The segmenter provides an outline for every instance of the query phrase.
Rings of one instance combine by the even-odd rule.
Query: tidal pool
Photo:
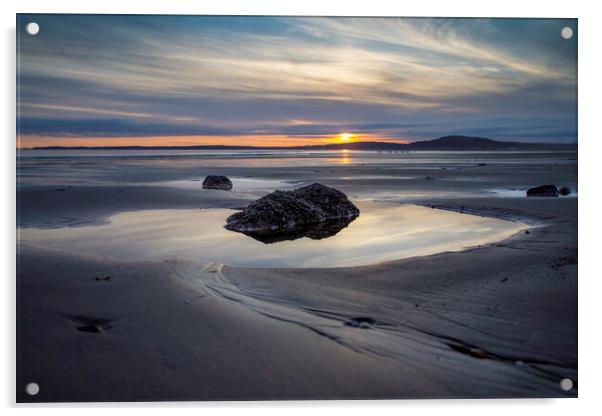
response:
[[[468,247],[499,241],[529,227],[520,223],[405,204],[365,202],[358,204],[361,215],[334,236],[317,240],[304,237],[295,240],[266,244],[247,236],[224,229],[225,219],[236,211],[228,209],[177,209],[124,212],[110,217],[110,222],[104,225],[53,229],[24,228],[20,230],[21,241],[37,246],[66,250],[71,252],[91,254],[125,260],[159,260],[177,258],[201,261],[212,261],[236,266],[259,267],[340,267],[366,265],[392,260],[433,254],[446,251],[459,251]]]

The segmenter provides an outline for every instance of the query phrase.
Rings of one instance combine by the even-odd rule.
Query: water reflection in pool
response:
[[[363,265],[447,251],[457,251],[470,246],[501,240],[525,228],[524,224],[428,208],[420,206],[368,202],[358,204],[362,214],[353,222],[332,237],[319,240],[305,238],[266,244],[244,235],[224,229],[225,218],[234,212],[226,209],[178,210],[154,210],[126,212],[112,216],[107,225],[54,229],[21,229],[21,240],[36,246],[58,248],[73,252],[92,254],[127,260],[182,258],[191,260],[214,261],[231,265],[257,267],[338,267]]]
[[[308,238],[314,240],[319,240],[331,237],[339,233],[342,229],[346,227],[358,217],[347,217],[336,220],[331,220],[305,227],[279,232],[261,233],[231,230],[233,231],[240,232],[256,240],[266,244],[272,244],[287,241],[296,240],[302,238]]]

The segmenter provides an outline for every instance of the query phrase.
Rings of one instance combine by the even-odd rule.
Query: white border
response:
[[[556,1],[528,2],[524,0],[499,0],[495,2],[460,0],[441,1],[327,0],[280,1],[276,0],[233,0],[229,1],[159,0],[129,1],[123,0],[85,1],[69,0],[5,0],[1,3],[3,28],[2,55],[2,78],[4,95],[1,101],[4,132],[2,173],[4,196],[2,207],[2,238],[1,263],[4,267],[2,301],[4,321],[1,333],[1,342],[3,366],[0,389],[3,405],[14,409],[14,383],[15,205],[15,12],[46,13],[214,14],[343,15],[511,17],[579,17],[579,252],[579,363],[579,399],[545,400],[478,400],[323,402],[280,402],[133,404],[54,405],[42,410],[49,413],[80,412],[84,408],[92,413],[106,415],[107,411],[119,413],[132,411],[164,415],[166,405],[173,411],[199,412],[201,406],[206,411],[229,414],[243,409],[252,415],[281,414],[284,407],[289,414],[328,413],[343,411],[350,415],[376,411],[382,414],[419,411],[428,414],[463,415],[505,415],[514,412],[565,416],[570,413],[586,414],[600,412],[601,370],[598,357],[601,349],[599,296],[602,292],[602,271],[596,259],[599,253],[601,203],[600,188],[602,148],[599,122],[602,93],[600,82],[601,69],[599,43],[602,38],[602,16],[593,1]],[[41,406],[17,406],[28,414]]]
[[[20,0],[17,7],[17,12],[54,13],[107,13],[130,14],[220,14],[247,15],[288,15],[377,16],[425,16],[486,17],[490,16],[503,17],[576,17],[584,8],[575,1],[571,2],[552,0],[546,1],[544,5],[530,4],[523,0],[507,0],[485,5],[478,1],[462,0],[450,1],[438,0],[422,0],[418,2],[398,2],[382,0],[359,1],[355,0],[306,0],[300,1],[250,0],[209,0],[201,1],[179,0],[145,0],[144,2],[111,0],[99,1],[56,0],[51,2],[42,0]]]

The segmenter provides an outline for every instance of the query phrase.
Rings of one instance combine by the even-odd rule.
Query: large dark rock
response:
[[[232,182],[225,176],[209,175],[204,179],[202,186],[205,189],[209,189],[228,190],[232,189]]]
[[[314,239],[321,239],[334,235],[344,228],[359,215],[360,211],[347,197],[344,193],[317,183],[291,191],[276,191],[255,201],[240,212],[234,214],[227,218],[225,228],[245,234],[265,243],[269,243],[306,237]]]
[[[527,190],[527,197],[559,197],[559,191],[555,185],[542,185],[537,187],[531,188]]]
[[[334,236],[343,229],[347,227],[356,217],[351,218],[345,218],[337,220],[329,220],[321,223],[298,227],[291,229],[266,232],[248,231],[241,231],[235,230],[265,244],[270,244],[285,241],[294,240],[305,237],[315,240],[319,240]]]

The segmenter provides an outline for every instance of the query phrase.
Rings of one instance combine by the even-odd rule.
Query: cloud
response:
[[[486,120],[498,117],[521,119],[515,124],[529,127],[524,114],[540,119],[567,120],[561,131],[570,132],[576,113],[576,44],[562,41],[556,29],[575,21],[554,19],[456,19],[211,17],[36,15],[46,35],[20,38],[19,111],[24,121],[38,120],[31,128],[42,133],[43,125],[53,134],[145,135],[150,128],[182,135],[204,126],[219,134],[244,134],[249,131],[286,131],[292,120],[302,119],[309,122],[295,127],[295,134],[310,134],[317,125],[333,127],[375,123],[428,124],[435,120],[444,120],[472,130],[476,125],[487,131]],[[63,120],[63,127],[41,123],[43,119]],[[384,129],[387,137],[405,130]],[[100,125],[112,118],[114,127]],[[574,140],[574,134],[561,140]]]
[[[38,118],[19,118],[17,123],[19,134],[26,135],[71,136],[113,137],[126,136],[157,136],[180,135],[234,135],[245,134],[236,130],[221,127],[187,124],[173,124],[146,122],[138,122],[121,119],[60,119]]]
[[[20,136],[30,137],[35,136],[38,144],[38,138],[94,138],[95,140],[112,139],[120,137],[176,137],[191,136],[190,144],[199,144],[209,136],[248,138],[245,144],[251,144],[259,138],[264,142],[271,137],[288,140],[292,144],[305,143],[306,139],[328,139],[339,133],[352,132],[362,139],[394,140],[405,139],[430,139],[450,134],[460,134],[523,141],[541,140],[546,141],[557,141],[576,135],[576,120],[571,125],[570,120],[561,119],[554,121],[529,119],[525,120],[501,119],[477,120],[473,122],[446,120],[432,121],[426,120],[404,123],[347,123],[341,124],[297,122],[286,125],[278,124],[260,124],[237,128],[226,128],[218,126],[194,124],[170,124],[120,119],[76,119],[20,118],[17,123]],[[483,127],[478,121],[485,122]]]

